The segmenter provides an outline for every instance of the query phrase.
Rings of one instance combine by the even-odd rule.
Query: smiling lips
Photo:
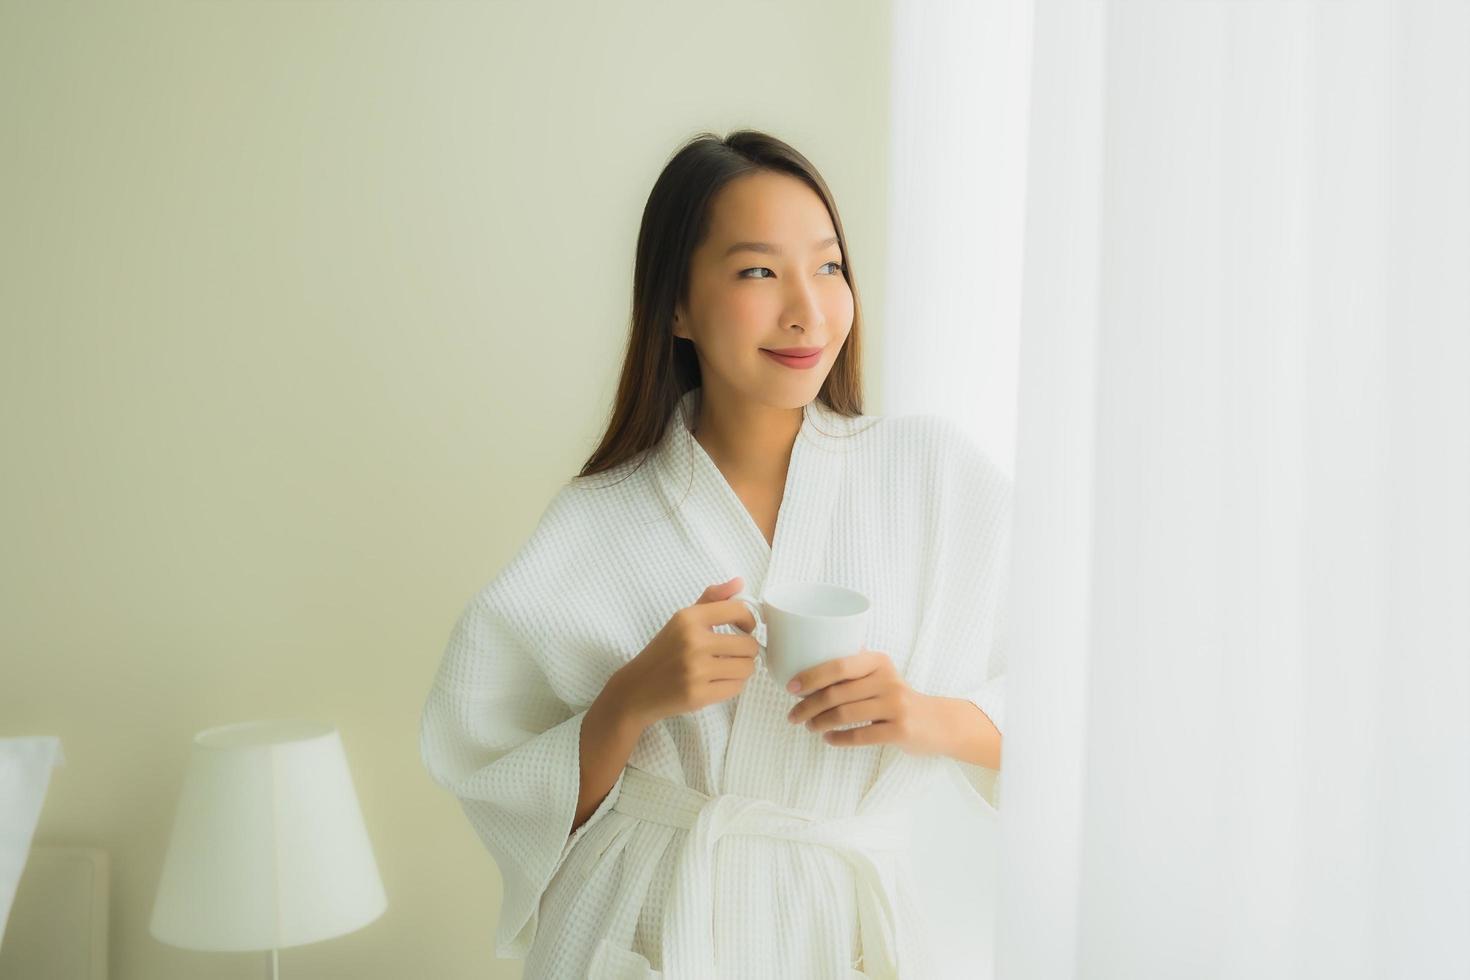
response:
[[[822,347],[793,347],[783,349],[779,352],[763,348],[761,351],[777,362],[791,368],[800,369],[806,369],[816,366],[821,359]]]

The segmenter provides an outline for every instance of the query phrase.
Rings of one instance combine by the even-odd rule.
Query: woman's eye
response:
[[[771,272],[770,268],[762,267],[755,267],[743,270],[739,274],[739,278],[756,279],[760,279],[771,278],[768,276],[747,276],[746,273],[757,272]],[[836,266],[835,275],[842,275],[844,270],[842,263],[834,260],[824,264],[823,269],[827,266]]]

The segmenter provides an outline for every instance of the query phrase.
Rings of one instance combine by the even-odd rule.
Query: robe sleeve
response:
[[[522,959],[529,951],[536,935],[541,895],[576,844],[615,804],[623,783],[623,773],[594,813],[572,833],[580,787],[580,731],[587,710],[574,711],[556,696],[543,671],[484,590],[466,608],[453,629],[420,720],[421,758],[436,783],[453,793],[502,874],[503,894],[495,941],[497,957]]]
[[[1007,656],[1007,607],[1009,552],[1009,530],[1004,535],[1005,544],[997,555],[998,588],[991,640],[982,677],[960,696],[978,707],[1004,736],[1005,729],[1005,696]],[[992,807],[999,809],[1001,792],[1001,770],[961,761],[959,767],[971,784]]]
[[[1005,732],[1005,696],[1008,654],[1008,627],[1012,514],[1012,479],[994,465],[967,437],[958,437],[951,456],[959,488],[961,522],[965,530],[959,536],[974,553],[986,556],[983,564],[977,571],[979,588],[973,599],[983,604],[989,599],[991,620],[988,641],[978,655],[965,661],[962,677],[954,696],[971,702],[984,712],[999,731]],[[960,761],[959,767],[971,784],[992,807],[1000,807],[1001,770]]]
[[[963,696],[982,710],[1003,735],[1005,730],[1005,694],[1008,640],[1007,630],[1009,579],[1009,542],[1010,534],[1008,526],[1003,535],[1004,544],[997,555],[997,566],[994,571],[997,583],[997,594],[992,633],[983,679]]]

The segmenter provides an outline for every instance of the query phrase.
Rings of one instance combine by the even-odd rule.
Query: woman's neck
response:
[[[707,389],[701,393],[694,431],[695,438],[732,484],[756,485],[783,482],[792,450],[803,421],[804,410],[800,407],[792,409],[775,408],[750,401],[713,396]]]

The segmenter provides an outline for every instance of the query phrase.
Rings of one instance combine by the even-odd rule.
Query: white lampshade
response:
[[[337,730],[328,724],[286,720],[249,722],[208,729],[195,736],[150,924],[152,936],[177,947],[214,951],[275,950],[324,940],[360,929],[386,910],[386,898]]]

